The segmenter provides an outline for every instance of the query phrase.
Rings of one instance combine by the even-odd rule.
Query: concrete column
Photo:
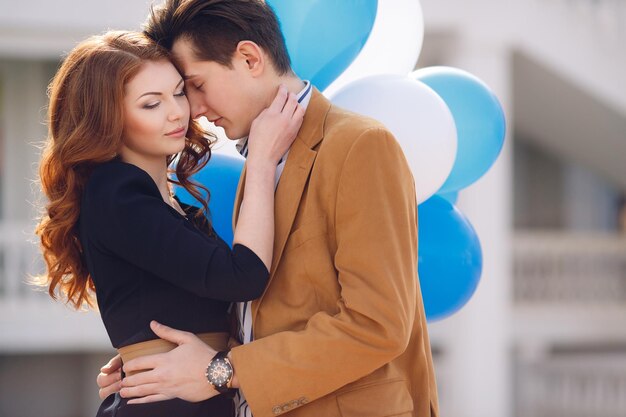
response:
[[[461,417],[508,417],[513,415],[510,335],[512,299],[511,294],[512,268],[511,253],[512,217],[512,154],[511,140],[512,122],[510,79],[511,73],[508,49],[489,40],[473,39],[460,35],[459,43],[450,61],[442,64],[461,68],[477,76],[489,85],[499,98],[507,114],[508,134],[505,148],[495,164],[488,173],[475,183],[460,193],[458,206],[475,228],[483,249],[483,271],[481,281],[475,295],[460,312],[449,318],[430,326],[435,337],[441,344],[441,362],[445,376],[441,381],[442,415]]]

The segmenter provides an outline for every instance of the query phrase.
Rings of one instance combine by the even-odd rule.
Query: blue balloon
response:
[[[418,206],[419,221],[418,272],[427,320],[432,321],[442,319],[456,312],[467,303],[477,288],[482,270],[482,253],[480,243],[472,226],[457,208],[448,201],[438,196],[434,196]]]
[[[458,200],[459,192],[457,191],[452,191],[454,192],[442,193],[439,192],[434,195],[436,195],[443,198],[452,204],[456,204],[457,200]]]
[[[244,162],[242,159],[213,153],[209,162],[203,169],[192,177],[192,179],[208,188],[210,193],[209,208],[212,224],[217,234],[231,246],[233,238],[232,219],[235,197],[240,175],[243,168]],[[177,197],[184,203],[196,206],[201,204],[182,187],[177,187],[176,192]]]
[[[278,16],[295,73],[302,78],[310,80],[319,90],[323,90],[337,78],[353,61],[366,43],[374,23],[378,4],[378,0],[266,0]]]
[[[453,116],[457,129],[458,141],[457,156],[452,171],[438,193],[447,193],[460,190],[473,183],[488,171],[499,155],[503,146],[505,135],[505,116],[502,108],[497,98],[486,84],[473,75],[459,69],[447,67],[428,67],[414,72],[413,77],[431,87],[444,101],[448,106]]]

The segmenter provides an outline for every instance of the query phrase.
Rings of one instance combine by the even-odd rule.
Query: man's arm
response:
[[[173,329],[153,321],[150,325],[154,333],[159,337],[179,345],[174,349],[166,353],[145,356],[134,359],[123,365],[124,373],[143,371],[123,378],[120,395],[125,398],[134,398],[127,403],[135,404],[161,401],[178,397],[189,402],[196,402],[211,398],[219,394],[207,380],[205,372],[208,365],[217,352],[192,333]]]
[[[337,303],[337,314],[320,312],[311,317],[303,331],[286,331],[270,335],[233,349],[231,355],[239,383],[255,417],[273,417],[275,407],[285,404],[295,404],[291,409],[324,396],[371,373],[403,353],[411,335],[415,315],[417,290],[417,209],[413,179],[401,149],[390,133],[381,127],[366,131],[355,140],[345,159],[339,181],[335,217],[335,234],[337,245],[334,261],[341,293]]]

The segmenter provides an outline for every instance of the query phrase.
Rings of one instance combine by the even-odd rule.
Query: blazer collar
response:
[[[314,86],[311,98],[307,108],[301,128],[294,142],[294,144],[299,141],[306,145],[309,149],[313,148],[322,140],[326,116],[331,106],[332,105]],[[290,151],[290,155],[288,159],[291,158],[291,148]]]

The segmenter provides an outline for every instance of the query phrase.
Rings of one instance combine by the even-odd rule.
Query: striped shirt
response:
[[[237,316],[239,321],[239,339],[243,344],[250,343],[253,339],[253,335],[251,309],[251,302],[241,302],[236,305]],[[252,417],[252,414],[242,391],[240,389],[235,397],[236,417]],[[305,111],[311,98],[312,86],[310,81],[305,81],[305,86],[298,94],[298,101]],[[287,151],[278,164],[275,177],[275,187],[277,187],[280,178],[285,166],[289,151]],[[236,145],[237,149],[242,156],[247,157],[248,153],[248,138],[246,137],[239,140]]]

